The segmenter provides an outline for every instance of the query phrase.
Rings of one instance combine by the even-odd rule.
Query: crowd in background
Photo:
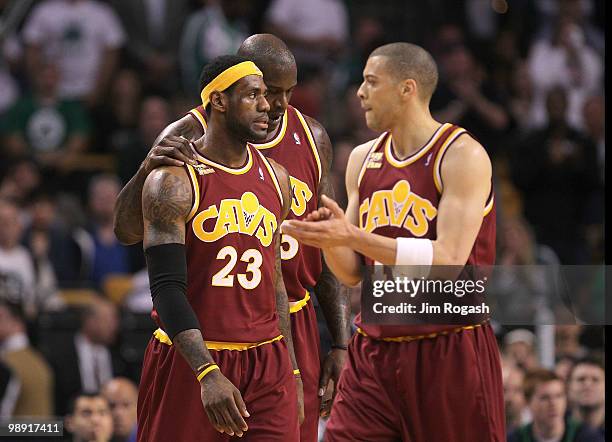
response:
[[[409,41],[426,47],[438,62],[440,81],[430,107],[435,118],[463,126],[483,144],[492,158],[498,217],[498,263],[509,265],[603,264],[605,123],[604,80],[604,0],[430,0],[421,2],[358,0],[146,0],[62,0],[0,1],[0,290],[5,300],[0,307],[1,416],[75,413],[74,394],[83,391],[93,394],[119,374],[137,384],[143,349],[153,323],[140,320],[152,308],[141,245],[122,246],[113,233],[113,204],[121,188],[137,170],[161,129],[199,104],[197,81],[201,68],[215,56],[234,52],[250,33],[271,32],[285,40],[298,61],[298,83],[290,103],[321,122],[329,132],[334,148],[332,179],[340,206],[345,206],[344,172],[351,148],[378,135],[367,128],[356,93],[369,52],[388,41]],[[500,327],[510,429],[537,417],[538,384],[557,383],[564,386],[562,410],[582,421],[595,393],[584,393],[572,376],[601,367],[595,362],[577,362],[601,348],[601,328],[575,327],[575,349],[556,353],[556,370],[544,373],[532,353],[538,343],[523,329],[533,356],[509,350],[515,344]],[[28,357],[15,364],[9,352],[27,350]],[[47,375],[33,377],[19,367]],[[46,399],[23,399],[29,394],[36,395]]]

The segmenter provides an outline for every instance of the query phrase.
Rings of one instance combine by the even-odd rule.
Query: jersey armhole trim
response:
[[[197,108],[193,108],[189,113],[191,115],[199,122],[204,132],[205,132],[207,128],[207,124],[205,119],[204,117]]]
[[[193,193],[193,202],[191,210],[186,220],[186,223],[190,222],[196,213],[198,209],[200,200],[200,196],[199,187],[197,176],[193,166],[186,164],[186,166],[190,180]]]
[[[311,130],[302,114],[298,109],[294,108],[295,112],[303,127],[307,137],[308,141],[313,153],[317,167],[318,173],[318,182],[320,182],[322,175],[322,167],[318,149],[314,140],[314,137]]]
[[[464,128],[457,127],[459,128],[454,129],[445,141],[438,152],[434,161],[433,174],[434,183],[437,190],[439,194],[442,194],[443,188],[443,184],[441,176],[441,166],[443,158],[446,153],[448,149],[457,138],[462,135],[467,133]]]
[[[443,190],[443,184],[441,176],[441,167],[442,161],[448,149],[456,139],[463,135],[468,133],[464,128],[457,128],[452,132],[438,152],[435,159],[433,171],[434,171],[434,183],[439,194],[441,195]],[[494,196],[493,185],[491,182],[491,187],[489,195],[487,199],[487,203],[484,208],[483,217],[486,217],[492,210],[494,203]]]

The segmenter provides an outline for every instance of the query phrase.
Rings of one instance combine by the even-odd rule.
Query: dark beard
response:
[[[267,136],[267,133],[261,136],[256,133],[247,126],[243,124],[236,118],[234,116],[233,112],[228,108],[226,117],[227,125],[228,130],[243,142],[260,142],[264,141]]]

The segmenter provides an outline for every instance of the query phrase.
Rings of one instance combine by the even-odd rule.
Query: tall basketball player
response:
[[[248,145],[247,141],[264,139],[267,134],[269,104],[265,98],[266,89],[261,72],[253,62],[239,56],[223,56],[214,60],[203,69],[201,84],[203,104],[209,109],[210,120],[206,135],[192,146],[197,160],[195,165],[160,167],[148,176],[143,187],[144,245],[154,306],[153,315],[159,326],[146,350],[138,401],[138,441],[228,441],[232,435],[254,441],[299,441],[299,392],[302,388],[291,342],[288,302],[281,274],[279,227],[290,208],[290,183],[286,170]]]
[[[364,80],[358,92],[369,128],[383,132],[380,137],[353,150],[347,166],[346,183],[349,200],[345,214],[333,200],[323,197],[324,207],[308,215],[305,221],[287,221],[283,230],[303,243],[322,248],[328,265],[343,283],[354,286],[362,280],[362,259],[368,264],[428,266],[437,265],[492,265],[495,257],[495,209],[493,200],[491,163],[483,147],[463,129],[450,123],[441,124],[431,117],[428,104],[437,84],[437,68],[430,54],[420,47],[407,43],[393,43],[372,51],[364,70]],[[342,373],[336,398],[326,430],[326,441],[409,441],[413,442],[446,441],[505,441],[501,372],[495,336],[488,322],[469,322],[463,325],[411,325],[401,326],[364,324],[359,317],[355,320],[359,328],[350,345],[347,365]],[[373,295],[362,291],[362,298]]]
[[[324,392],[330,398],[331,391],[326,392],[327,385],[336,385],[344,361],[349,337],[349,300],[340,294],[336,279],[322,262],[321,252],[318,248],[300,244],[289,235],[282,235],[282,268],[284,281],[290,300],[291,322],[295,351],[304,386],[305,421],[300,428],[301,442],[313,442],[317,440],[320,397]],[[297,81],[297,69],[294,57],[282,41],[271,34],[256,34],[245,40],[237,53],[254,61],[264,74],[264,80],[268,89],[267,99],[270,104],[268,135],[264,142],[252,144],[264,155],[277,161],[288,170],[293,190],[293,199],[288,219],[299,219],[316,209],[323,194],[333,197],[333,190],[328,177],[332,156],[331,142],[322,125],[288,104]],[[121,192],[117,203],[116,232],[119,239],[127,243],[134,243],[142,239],[142,227],[139,220],[140,190],[145,177],[156,166],[188,163],[193,160],[187,139],[196,140],[206,131],[207,114],[201,105],[184,117],[168,126],[161,134],[139,171]],[[325,357],[322,371],[320,363],[318,326],[311,296],[315,291],[333,340],[332,351]],[[321,414],[327,415],[332,401],[326,401],[321,408]],[[335,384],[328,383],[331,378]]]

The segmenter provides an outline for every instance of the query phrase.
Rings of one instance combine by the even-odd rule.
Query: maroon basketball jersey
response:
[[[295,107],[289,106],[280,123],[276,136],[269,142],[253,145],[266,156],[273,159],[285,167],[289,173],[293,192],[292,204],[287,219],[301,219],[318,207],[318,189],[321,176],[321,164],[317,148],[311,131],[302,114]],[[289,235],[282,235],[281,252],[283,278],[290,301],[294,302],[305,298],[308,288],[314,287],[322,270],[321,254],[320,249],[302,244]],[[189,112],[206,130],[206,114],[201,105]]]
[[[384,133],[374,142],[361,168],[358,179],[359,199],[359,227],[367,231],[394,238],[401,237],[427,238],[434,241],[437,237],[436,226],[438,205],[443,191],[443,184],[440,172],[441,161],[450,145],[460,136],[467,133],[463,128],[447,123],[440,126],[425,146],[404,160],[397,159],[392,148],[392,138],[390,133]],[[484,218],[466,265],[493,265],[495,260],[495,205],[492,189],[484,211]],[[379,325],[365,324],[361,322],[361,314],[356,317],[356,324],[369,336],[377,338],[422,335],[457,328],[457,325]],[[372,265],[373,261],[365,256],[365,265]]]
[[[277,178],[267,159],[251,146],[247,146],[247,163],[239,168],[229,168],[208,159],[196,153],[198,164],[194,166],[186,165],[190,177],[194,196],[194,203],[188,218],[186,229],[186,245],[188,276],[187,297],[200,322],[204,339],[208,341],[237,342],[262,342],[280,335],[276,310],[274,278],[275,260],[274,235],[280,224],[282,212],[282,195]]]

